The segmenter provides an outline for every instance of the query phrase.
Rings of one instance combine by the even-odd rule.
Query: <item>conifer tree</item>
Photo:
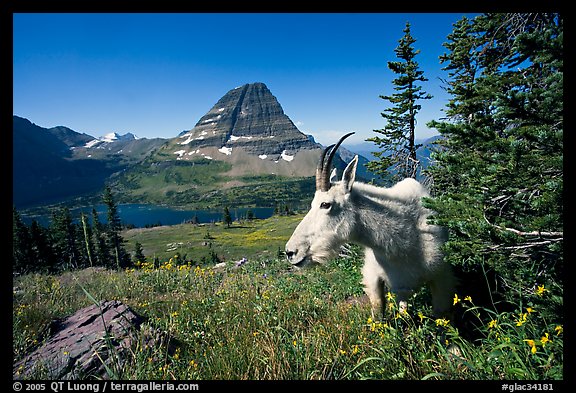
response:
[[[51,229],[50,227],[53,248],[57,257],[60,269],[69,270],[79,267],[80,263],[80,254],[76,242],[77,242],[76,227],[73,222],[70,211],[66,206],[53,213],[52,218]]]
[[[93,207],[92,212],[93,233],[94,243],[96,265],[104,267],[112,266],[112,257],[110,253],[110,249],[107,242],[105,229],[102,223],[100,222],[97,211]]]
[[[376,144],[381,150],[373,153],[378,159],[367,164],[368,169],[391,181],[396,181],[408,177],[416,178],[421,168],[421,164],[417,158],[416,152],[420,145],[415,145],[415,138],[416,116],[422,106],[416,102],[423,100],[432,99],[431,95],[423,91],[419,83],[427,81],[415,58],[421,51],[414,49],[413,45],[416,41],[411,34],[409,21],[404,30],[404,35],[399,41],[398,47],[394,50],[398,61],[388,61],[388,68],[394,73],[398,75],[392,82],[395,93],[388,95],[383,95],[379,97],[389,102],[391,106],[385,109],[381,115],[386,121],[385,128],[373,131],[379,135],[368,139]]]
[[[13,238],[12,245],[13,249],[12,258],[12,268],[14,272],[23,273],[31,269],[35,263],[32,251],[32,243],[29,230],[22,220],[20,214],[13,205]]]
[[[143,252],[143,247],[141,243],[137,242],[135,242],[134,251],[134,261],[142,263],[146,262],[146,258]]]
[[[443,137],[434,156],[435,163],[429,171],[434,180],[435,198],[428,201],[428,206],[437,212],[434,221],[450,229],[450,241],[445,245],[449,261],[465,270],[491,269],[508,285],[506,296],[530,292],[536,285],[550,279],[558,279],[562,264],[563,224],[563,86],[563,20],[559,14],[484,14],[472,20],[464,18],[457,22],[445,45],[448,52],[440,58],[448,73],[447,90],[452,96],[446,111],[449,121],[434,121],[428,125],[438,129]]]
[[[223,220],[226,224],[229,229],[232,223],[232,218],[228,207],[225,207],[224,209]]]
[[[34,269],[35,271],[50,272],[54,272],[56,263],[53,251],[49,241],[49,236],[46,229],[41,226],[36,220],[33,220],[29,228],[33,255],[35,260]]]
[[[104,192],[103,199],[104,203],[107,207],[107,217],[108,221],[107,226],[107,233],[110,246],[117,269],[122,269],[128,267],[130,264],[130,257],[123,246],[124,240],[121,236],[120,232],[122,228],[117,206],[116,202],[114,200],[110,187],[106,185]]]

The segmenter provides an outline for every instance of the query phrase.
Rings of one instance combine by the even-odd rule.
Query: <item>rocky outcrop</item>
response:
[[[82,309],[62,320],[53,322],[51,328],[52,334],[45,343],[23,359],[14,364],[13,373],[14,379],[26,378],[59,379],[72,379],[92,377],[105,378],[113,377],[107,372],[120,370],[130,349],[134,347],[144,336],[139,332],[144,319],[136,314],[126,305],[118,301],[104,301],[97,305],[92,305]],[[158,339],[149,334],[146,339],[148,344],[158,343]]]
[[[181,152],[180,157],[187,157],[202,148],[215,147],[225,154],[233,154],[235,148],[256,156],[267,156],[271,159],[277,160],[281,155],[292,155],[301,150],[315,150],[322,147],[299,130],[284,112],[277,99],[272,94],[264,83],[254,83],[241,86],[231,90],[226,94],[200,119],[192,130],[182,133],[169,144],[168,149]]]

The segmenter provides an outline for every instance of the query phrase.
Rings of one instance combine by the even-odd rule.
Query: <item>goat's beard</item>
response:
[[[334,242],[335,243],[331,243],[325,244],[319,247],[312,247],[309,257],[306,259],[311,259],[312,263],[323,264],[336,257],[339,253],[340,245]]]
[[[335,251],[329,248],[322,247],[324,248],[314,250],[314,252],[310,252],[306,255],[298,262],[291,264],[299,269],[303,269],[317,265],[323,265],[331,259],[338,255],[337,249],[338,250],[338,246]]]

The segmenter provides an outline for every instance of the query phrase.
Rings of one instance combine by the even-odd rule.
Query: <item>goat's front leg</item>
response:
[[[373,320],[380,320],[384,315],[386,300],[384,296],[384,284],[380,276],[381,272],[381,268],[376,261],[370,258],[366,258],[362,271],[364,290],[370,300],[372,317]]]

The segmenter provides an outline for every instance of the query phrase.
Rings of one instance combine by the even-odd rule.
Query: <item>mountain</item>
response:
[[[128,133],[121,135],[115,132],[111,132],[99,138],[92,139],[85,144],[84,147],[91,148],[102,144],[119,142],[123,142],[132,141],[137,139],[134,134]]]
[[[138,165],[132,167],[113,179],[114,186],[126,201],[144,201],[173,204],[194,204],[202,208],[210,208],[216,205],[243,206],[273,206],[277,203],[306,204],[314,192],[314,178],[317,164],[324,147],[315,142],[314,138],[301,132],[284,112],[279,102],[263,82],[242,85],[229,91],[217,101],[207,113],[200,118],[192,129],[182,132],[159,148]],[[333,162],[342,171],[346,164],[337,156]]]
[[[166,143],[167,139],[161,138],[155,138],[149,139],[136,137],[133,133],[120,134],[112,132],[98,138],[90,137],[90,139],[84,143],[72,147],[74,158],[87,158],[98,159],[108,161],[119,161],[123,165],[128,165],[137,163],[144,159],[156,149]]]
[[[20,116],[13,116],[13,203],[19,208],[40,204],[53,203],[95,193],[100,192],[106,180],[113,174],[142,159],[166,140],[160,139],[154,140],[138,139],[128,136],[119,136],[117,142],[111,139],[99,141],[98,146],[89,146],[96,138],[84,133],[80,133],[63,126],[48,128],[41,127]]]
[[[90,135],[83,133],[79,133],[67,127],[61,126],[51,128],[47,129],[48,132],[64,143],[69,147],[74,147],[82,145],[93,139]]]
[[[264,83],[256,82],[235,88],[226,93],[205,115],[201,117],[192,129],[181,133],[159,149],[154,157],[159,161],[195,161],[202,159],[222,161],[232,166],[228,176],[234,176],[249,174],[270,174],[293,177],[308,177],[314,175],[315,167],[323,147],[315,142],[313,138],[301,132],[284,112],[279,102]]]
[[[320,145],[301,132],[284,112],[280,104],[264,83],[251,83],[233,89],[228,92],[203,116],[199,120],[193,128],[187,132],[182,133],[169,144],[165,149],[182,152],[179,156],[183,159],[188,159],[198,148],[216,147],[222,150],[222,154],[228,155],[238,149],[250,154],[258,156],[266,155],[268,160],[277,160],[283,156],[293,155],[299,151],[320,149]]]
[[[104,181],[113,171],[106,167],[105,162],[92,160],[71,160],[72,152],[69,145],[74,138],[83,139],[80,135],[73,135],[67,130],[59,129],[52,132],[48,129],[37,126],[26,119],[14,116],[13,121],[13,204],[19,208],[39,203],[49,203],[73,197],[98,190],[102,185]],[[58,136],[65,136],[61,140]]]
[[[120,203],[150,203],[194,206],[198,208],[229,206],[274,206],[278,204],[306,205],[314,194],[316,166],[324,147],[314,141],[313,136],[302,133],[284,112],[281,105],[265,84],[257,82],[243,85],[229,91],[191,128],[170,139],[152,139],[138,138],[132,133],[121,135],[113,131],[97,138],[61,126],[48,129],[37,126],[25,119],[14,116],[13,123],[14,145],[14,202],[17,206],[69,200],[80,197],[98,197],[105,183],[111,185]],[[361,180],[370,180],[371,176],[361,164],[357,177]],[[342,171],[346,164],[337,154],[333,164]],[[346,151],[342,149],[341,154],[346,156]],[[354,156],[349,154],[347,161]]]

